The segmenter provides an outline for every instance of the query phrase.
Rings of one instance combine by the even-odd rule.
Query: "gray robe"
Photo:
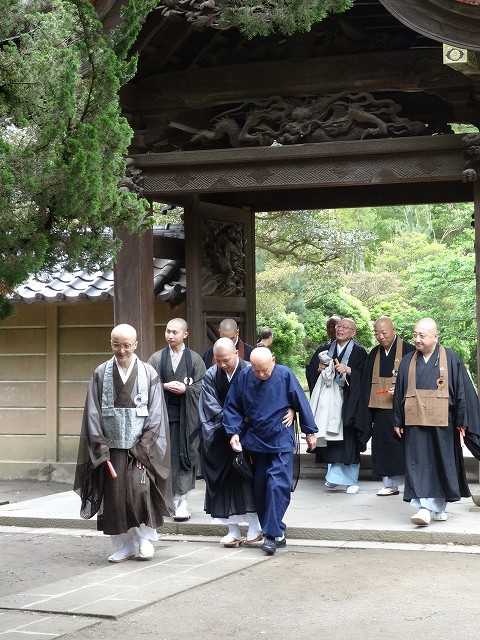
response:
[[[163,524],[163,516],[168,516],[173,510],[170,479],[170,451],[169,434],[164,396],[157,374],[153,368],[137,359],[137,366],[145,368],[148,390],[148,415],[144,418],[143,429],[134,445],[128,449],[110,448],[102,420],[102,391],[107,362],[97,367],[90,382],[86,399],[81,430],[74,489],[82,497],[81,514],[82,518],[90,518],[97,514],[97,528],[107,534],[116,535],[125,533],[131,528],[144,524],[155,529]],[[136,378],[130,394],[130,407],[135,407],[135,398],[139,392]],[[117,474],[113,479],[106,464],[107,459],[111,462]],[[145,466],[145,473],[136,467],[136,459]],[[125,407],[125,397],[123,404],[119,405],[115,396],[115,406]]]

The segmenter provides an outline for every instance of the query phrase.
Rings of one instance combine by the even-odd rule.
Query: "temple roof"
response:
[[[30,277],[26,283],[17,288],[11,299],[15,302],[38,303],[56,303],[88,301],[93,302],[113,300],[114,294],[114,277],[112,268],[107,270],[88,273],[80,270],[69,272],[61,270],[46,274],[36,274]],[[173,307],[177,306],[186,298],[186,276],[183,261],[158,258],[154,258],[154,271],[153,286],[156,299],[167,302]],[[154,236],[169,237],[183,239],[183,225],[167,225],[154,228]]]

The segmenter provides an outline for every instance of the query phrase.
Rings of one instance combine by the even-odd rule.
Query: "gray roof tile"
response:
[[[88,273],[79,270],[72,273],[63,270],[46,274],[37,274],[33,276],[24,284],[17,288],[11,299],[16,302],[36,303],[41,302],[75,302],[83,300],[96,301],[102,301],[114,297],[114,278],[112,268],[103,272],[99,271]],[[171,306],[176,306],[186,298],[186,283],[185,270],[178,261],[154,258],[154,280],[152,284],[157,298],[161,300],[168,301]],[[184,238],[183,225],[166,225],[154,228],[154,233],[161,236]]]

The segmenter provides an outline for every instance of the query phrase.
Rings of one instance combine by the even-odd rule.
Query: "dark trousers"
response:
[[[281,537],[285,530],[286,526],[282,519],[290,503],[293,467],[293,452],[273,453],[264,453],[252,452],[254,464],[254,502],[262,529],[263,534],[270,537]]]

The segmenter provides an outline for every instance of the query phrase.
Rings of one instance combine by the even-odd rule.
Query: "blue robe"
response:
[[[238,433],[243,448],[251,453],[254,464],[254,499],[263,534],[270,538],[283,537],[286,526],[282,519],[290,503],[293,466],[293,454],[295,447],[295,437],[294,426],[286,427],[282,421],[289,408],[293,408],[299,414],[300,428],[306,434],[316,433],[317,429],[310,406],[303,390],[291,370],[281,365],[275,365],[270,377],[265,380],[258,380],[250,366],[243,370],[230,388],[224,406],[224,427],[229,437]]]
[[[251,452],[267,452],[272,453],[293,452],[295,447],[294,426],[286,427],[281,423],[287,411],[291,407],[299,414],[300,428],[306,434],[316,433],[317,429],[309,403],[304,392],[294,374],[287,366],[275,365],[271,376],[266,380],[258,379],[251,368],[244,369],[240,374],[236,383],[231,386],[227,396],[224,408],[224,427],[229,435],[239,434],[243,448]]]

